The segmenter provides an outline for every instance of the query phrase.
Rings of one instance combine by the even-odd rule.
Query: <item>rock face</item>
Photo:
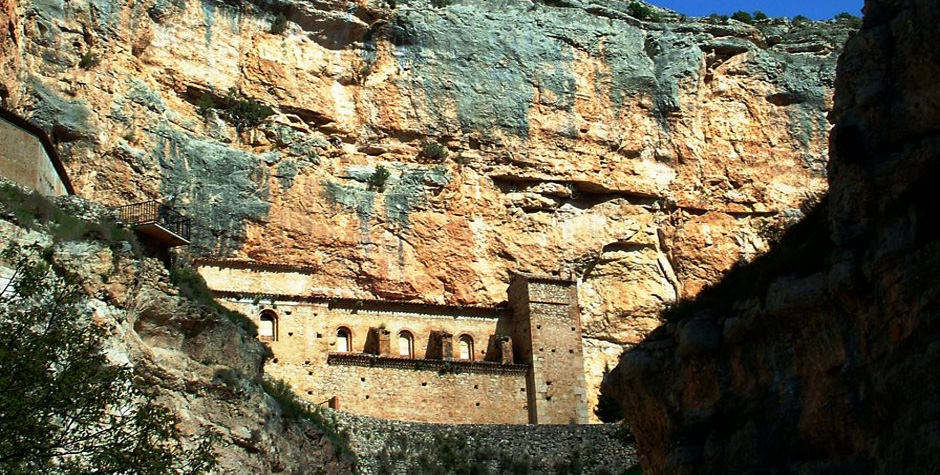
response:
[[[940,202],[931,185],[940,168],[940,85],[930,79],[940,73],[940,55],[934,46],[940,43],[940,2],[933,0],[877,1],[867,1],[864,27],[847,44],[839,63],[831,143],[830,188],[827,204],[791,230],[770,252],[673,314],[671,320],[623,358],[604,388],[620,398],[636,435],[643,471],[655,474],[836,473],[884,473],[915,474],[935,472],[938,461],[940,406],[938,323],[940,319],[937,271],[940,267],[940,231],[934,218]]]
[[[657,9],[661,22],[631,18],[627,3],[606,1],[516,2],[470,0],[247,3],[209,0],[146,0],[132,5],[108,0],[1,0],[0,93],[4,105],[31,117],[54,134],[80,195],[108,204],[171,196],[195,221],[195,254],[315,266],[323,288],[352,289],[364,298],[415,299],[438,303],[491,304],[503,300],[509,271],[574,274],[579,279],[589,387],[595,387],[624,344],[636,343],[658,323],[657,312],[678,297],[694,295],[731,266],[766,249],[768,233],[800,217],[805,203],[815,202],[826,188],[827,135],[835,59],[851,27],[838,22],[797,24],[775,19],[755,26],[684,19]],[[259,123],[246,118],[263,111],[253,103],[272,107],[274,114]],[[391,173],[384,183],[371,182],[380,166]]]
[[[216,452],[219,463],[218,474],[300,473],[347,474],[353,470],[351,461],[337,455],[337,447],[324,431],[309,423],[294,422],[284,417],[278,403],[261,388],[262,368],[269,351],[244,329],[204,305],[182,297],[163,264],[153,258],[138,259],[130,242],[63,238],[64,223],[24,226],[15,216],[23,216],[4,201],[0,206],[0,244],[26,246],[35,244],[50,249],[53,262],[77,275],[87,295],[87,317],[106,328],[110,336],[105,351],[112,363],[130,366],[160,405],[167,407],[179,418],[179,428],[184,436],[195,438],[207,429],[221,436]],[[108,211],[73,198],[59,202],[67,212],[96,224]],[[9,262],[0,262],[0,276],[6,278],[11,274]]]

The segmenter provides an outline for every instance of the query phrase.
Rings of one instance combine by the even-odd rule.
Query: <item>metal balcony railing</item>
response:
[[[174,246],[188,244],[191,237],[191,218],[183,216],[168,205],[155,200],[125,205],[117,208],[121,220],[131,226],[164,242],[170,246]],[[163,235],[168,232],[172,235]]]

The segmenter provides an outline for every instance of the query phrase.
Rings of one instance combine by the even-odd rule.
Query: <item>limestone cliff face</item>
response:
[[[933,187],[940,165],[940,87],[934,79],[940,71],[940,29],[940,2],[935,0],[866,1],[866,17],[861,31],[848,42],[839,63],[831,147],[830,188],[827,204],[798,226],[764,257],[733,274],[713,291],[706,291],[624,358],[604,388],[619,396],[636,435],[645,474],[839,473],[879,473],[918,474],[935,472],[938,463],[940,404],[938,325],[940,312],[937,272],[940,267],[940,229],[935,218],[940,201]]]
[[[765,250],[768,233],[801,217],[801,207],[825,192],[828,124],[835,59],[851,28],[837,23],[794,25],[779,20],[753,26],[681,19],[667,11],[657,23],[631,18],[626,3],[605,1],[519,2],[486,1],[222,2],[211,0],[147,0],[130,4],[105,0],[2,0],[0,90],[5,105],[25,113],[55,134],[81,195],[110,204],[171,195],[196,220],[194,253],[317,266],[320,287],[365,297],[420,299],[435,302],[490,304],[503,300],[509,271],[574,273],[581,281],[580,291],[589,385],[597,387],[604,364],[613,363],[622,345],[637,342],[658,323],[657,312],[680,296],[692,296],[734,264]],[[238,129],[208,102],[226,103],[229,93],[271,106],[275,113],[257,126]],[[378,165],[392,172],[384,188],[366,186]],[[288,20],[284,32],[270,33],[280,14]]]
[[[352,470],[351,461],[336,455],[334,442],[321,430],[309,423],[292,421],[282,416],[278,403],[261,388],[262,368],[269,351],[249,333],[210,308],[184,297],[171,281],[166,268],[156,259],[138,257],[129,242],[62,238],[63,228],[76,223],[47,222],[26,226],[16,217],[25,214],[3,202],[0,206],[0,242],[5,250],[8,245],[37,246],[51,250],[52,261],[77,276],[87,297],[86,317],[105,328],[110,337],[106,342],[106,352],[112,363],[129,366],[159,403],[177,416],[186,447],[207,429],[221,436],[215,450],[219,463],[217,474],[295,473],[349,474]],[[109,212],[101,207],[72,197],[57,201],[65,213],[96,223]],[[11,263],[0,261],[0,276],[7,278],[11,272]]]

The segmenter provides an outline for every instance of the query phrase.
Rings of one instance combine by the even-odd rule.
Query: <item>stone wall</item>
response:
[[[261,330],[259,338],[268,342],[275,356],[266,364],[268,373],[287,382],[309,402],[319,404],[327,403],[350,412],[400,420],[451,423],[588,423],[588,416],[576,284],[573,280],[523,275],[515,276],[508,295],[512,309],[492,307],[454,306],[409,302],[312,296],[308,293],[315,271],[278,264],[258,266],[243,262],[203,262],[200,272],[227,307],[250,316]],[[279,283],[294,295],[252,293],[250,289],[265,290],[276,288]],[[461,342],[467,342],[467,351],[461,350]]]
[[[461,425],[428,424],[381,420],[333,411],[328,411],[349,437],[351,446],[357,455],[357,470],[360,475],[422,473],[472,473],[498,475],[514,473],[619,475],[638,462],[632,437],[625,428],[617,425]]]
[[[59,175],[50,157],[39,138],[31,132],[3,118],[0,118],[0,175],[9,179],[21,185],[33,188],[43,195],[60,196],[68,194],[68,188]]]
[[[297,266],[280,268],[269,265],[261,267],[238,261],[227,260],[221,261],[217,260],[211,261],[203,260],[198,262],[200,274],[216,288],[236,292],[243,292],[247,295],[274,294],[308,295],[322,289],[317,280],[314,268]]]
[[[528,423],[525,376],[529,366],[518,364],[500,364],[499,346],[494,335],[507,332],[502,329],[508,315],[505,309],[424,305],[418,304],[331,299],[290,299],[286,296],[236,299],[231,296],[223,301],[224,305],[249,315],[259,326],[262,311],[277,316],[276,338],[268,342],[275,356],[266,365],[267,374],[286,381],[307,401],[319,404],[336,397],[342,410],[371,416],[403,420],[450,423]],[[472,359],[465,361],[445,361],[437,348],[441,343],[433,336],[440,331],[450,332],[455,343],[460,337],[470,337],[473,342]],[[376,350],[370,338],[379,327],[389,332],[390,341],[388,357],[378,358],[364,355]],[[414,336],[412,358],[399,353],[398,337],[403,330]],[[341,328],[349,331],[350,339],[347,355],[339,355],[337,331]],[[447,359],[459,357],[456,348]],[[362,362],[356,355],[361,355],[370,361]]]
[[[528,383],[530,395],[530,421],[542,424],[584,423],[588,421],[580,322],[577,306],[577,294],[575,282],[570,280],[517,275],[510,285],[510,301],[513,306],[519,339],[527,346],[526,362],[533,367]]]

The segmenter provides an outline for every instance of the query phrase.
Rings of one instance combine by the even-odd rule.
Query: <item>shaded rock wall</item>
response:
[[[503,299],[510,270],[538,273],[573,272],[579,277],[589,386],[597,387],[603,368],[624,344],[636,343],[658,323],[657,312],[677,297],[693,295],[737,261],[746,261],[766,247],[768,232],[801,217],[803,203],[814,202],[825,189],[827,137],[835,58],[851,27],[839,22],[798,24],[775,20],[751,26],[735,22],[715,24],[662,12],[663,22],[644,22],[629,16],[626,2],[509,2],[482,0],[443,2],[218,2],[214,0],[148,0],[132,4],[105,0],[4,0],[0,30],[12,39],[1,44],[0,91],[4,104],[42,124],[58,142],[81,195],[109,204],[171,196],[194,219],[195,253],[318,266],[323,287],[352,289],[364,298],[399,298],[451,303],[493,304]],[[275,113],[256,127],[236,128],[224,107],[230,95],[271,106]],[[384,189],[369,189],[368,181],[380,164],[392,172]],[[269,32],[278,12],[289,19],[283,34]],[[428,152],[427,142],[443,145],[448,156]]]
[[[936,276],[940,265],[940,229],[934,219],[940,200],[931,185],[940,170],[940,86],[929,78],[940,72],[939,35],[940,5],[936,0],[871,1],[867,2],[863,29],[848,42],[839,62],[831,144],[830,191],[827,202],[762,257],[670,315],[672,320],[623,358],[604,388],[620,397],[637,437],[639,454],[646,472],[655,474],[834,473],[935,473],[940,444],[940,380],[935,369],[940,362],[940,296]]]
[[[179,427],[188,446],[207,429],[219,434],[217,474],[298,473],[349,474],[353,469],[352,462],[337,455],[335,442],[313,424],[293,422],[283,417],[278,403],[261,388],[263,362],[270,352],[242,327],[220,315],[217,311],[182,296],[163,265],[155,259],[141,259],[136,256],[131,242],[123,240],[83,239],[65,235],[75,223],[47,222],[25,226],[18,216],[28,216],[5,200],[11,196],[5,193],[0,206],[0,244],[22,246],[37,245],[51,249],[52,260],[77,276],[87,296],[86,318],[104,327],[110,337],[106,342],[107,356],[115,364],[128,365],[159,404],[168,408],[179,420]],[[70,196],[56,201],[67,214],[87,220],[92,235],[102,217],[108,219],[109,211]],[[9,277],[10,263],[0,261],[0,276]]]

